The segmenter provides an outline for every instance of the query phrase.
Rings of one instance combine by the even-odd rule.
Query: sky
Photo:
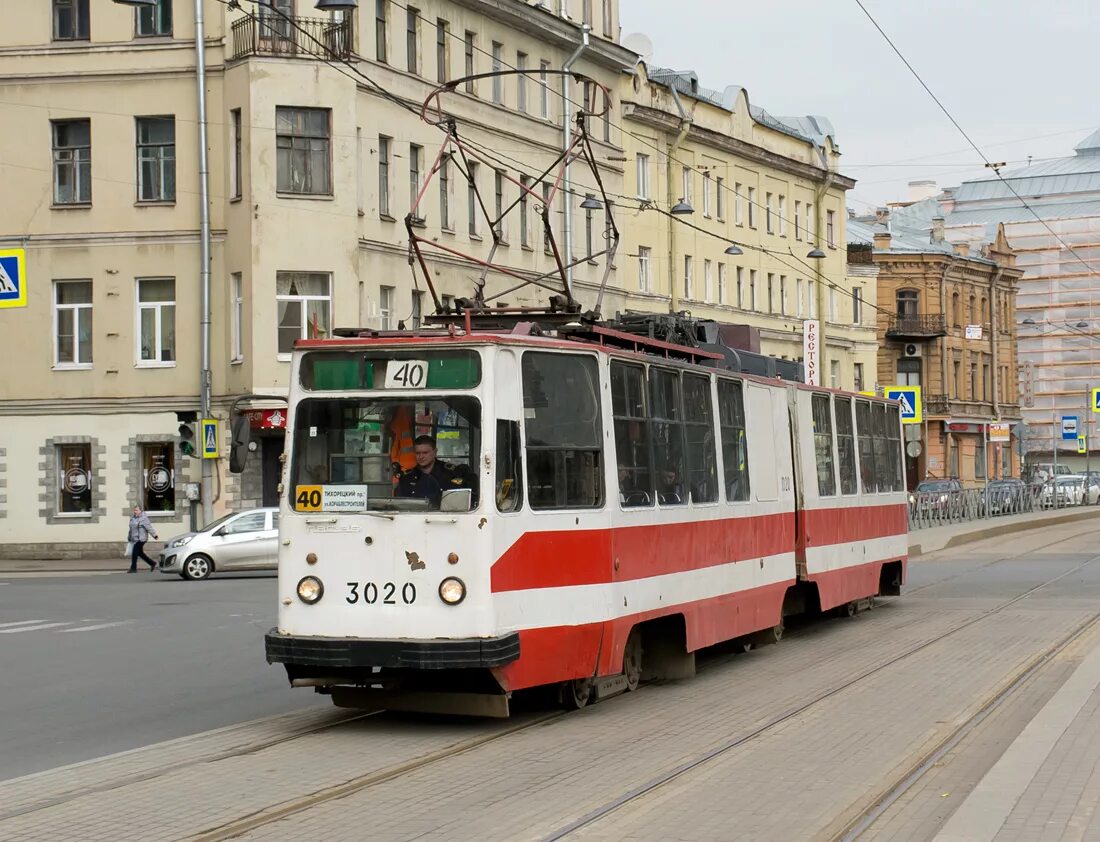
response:
[[[917,81],[853,0],[621,0],[622,32],[647,34],[654,47],[650,65],[697,71],[701,86],[721,90],[731,83],[746,87],[751,103],[777,115],[819,114],[831,119],[842,156],[840,171],[858,181],[847,202],[858,212],[908,197],[908,181],[932,178],[943,188],[984,173],[982,160]],[[1095,57],[1100,45],[1100,1],[1082,0],[863,0],[864,5],[964,130],[992,162],[1024,167],[1028,160],[1072,155],[1074,146],[1100,125],[1100,98],[1096,93]]]

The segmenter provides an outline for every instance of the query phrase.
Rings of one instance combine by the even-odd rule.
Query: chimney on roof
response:
[[[884,231],[882,232],[874,232],[873,237],[873,246],[875,250],[885,251],[890,249],[892,237],[890,231]]]
[[[966,242],[961,242],[954,245],[956,253],[960,256],[965,258],[970,256],[970,244]]]
[[[931,243],[940,243],[944,242],[945,234],[945,220],[943,216],[937,215],[932,217],[931,222]]]
[[[910,202],[917,202],[934,197],[940,192],[936,180],[917,180],[908,182],[908,198]]]
[[[888,207],[878,207],[875,212],[876,222],[881,223],[887,222],[890,218],[890,211]]]

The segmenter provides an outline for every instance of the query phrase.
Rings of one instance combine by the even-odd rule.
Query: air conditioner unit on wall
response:
[[[906,343],[903,347],[903,356],[907,358],[918,358],[922,356],[922,345],[915,343]]]

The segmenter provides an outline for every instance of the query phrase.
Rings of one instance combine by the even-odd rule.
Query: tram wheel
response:
[[[840,609],[842,616],[850,618],[855,616],[857,612],[857,603],[854,601],[850,601]]]
[[[578,710],[588,705],[593,693],[593,684],[591,679],[577,679],[564,682],[562,686],[562,704],[568,710]]]
[[[627,692],[636,690],[640,684],[642,672],[642,660],[643,652],[641,631],[636,627],[631,630],[624,650],[623,665],[623,671],[626,681]]]

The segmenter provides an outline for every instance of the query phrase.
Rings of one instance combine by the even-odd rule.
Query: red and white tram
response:
[[[592,327],[548,336],[457,331],[300,341],[294,353],[280,527],[278,626],[266,636],[268,662],[284,664],[293,686],[313,686],[340,705],[507,714],[511,692],[557,684],[569,706],[631,688],[649,677],[689,677],[697,650],[724,641],[773,642],[790,614],[861,607],[876,596],[899,594],[908,563],[899,406],[881,399],[741,373],[724,355]],[[392,469],[411,439],[427,435],[448,472],[437,495],[405,497]]]

